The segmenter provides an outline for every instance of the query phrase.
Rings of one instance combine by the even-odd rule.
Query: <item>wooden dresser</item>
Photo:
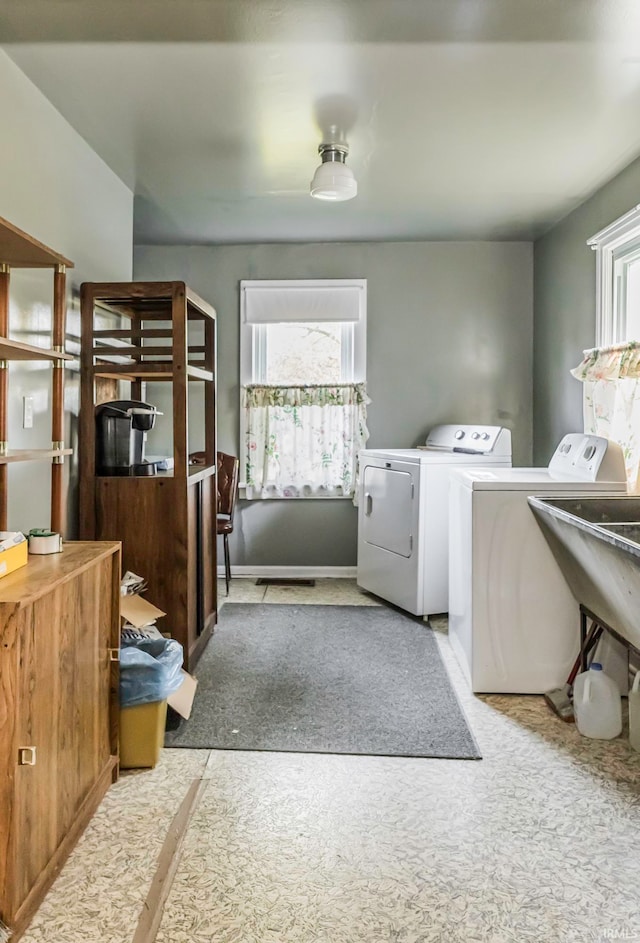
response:
[[[67,542],[62,553],[48,556],[30,556],[28,565],[0,580],[0,919],[17,937],[23,931],[118,771],[117,704],[119,629],[120,544],[112,542]]]

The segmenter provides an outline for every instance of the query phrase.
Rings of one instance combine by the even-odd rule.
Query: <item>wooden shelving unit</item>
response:
[[[7,484],[7,465],[18,461],[51,461],[51,529],[62,533],[64,529],[63,469],[64,457],[73,451],[64,447],[64,362],[73,358],[64,352],[66,324],[66,270],[73,267],[73,263],[0,217],[0,530],[7,530],[8,489]],[[52,388],[51,407],[52,443],[50,449],[13,450],[9,448],[8,426],[9,366],[10,361],[49,361],[52,365]],[[52,348],[42,348],[9,339],[9,308],[10,274],[12,268],[51,268],[53,276]]]
[[[216,311],[182,282],[137,282],[129,283],[83,283],[81,290],[82,340],[80,442],[80,532],[83,539],[121,540],[123,544],[123,567],[146,577],[148,599],[168,614],[158,625],[183,644],[186,668],[191,670],[205,647],[216,620],[216,509],[217,505],[216,450]],[[172,418],[162,417],[157,422],[171,422],[173,449],[173,470],[149,476],[97,476],[95,406],[105,401],[127,399],[146,401],[146,382],[164,383],[170,391]],[[201,387],[203,408],[202,433],[206,458],[204,466],[189,465],[189,400],[197,385]]]

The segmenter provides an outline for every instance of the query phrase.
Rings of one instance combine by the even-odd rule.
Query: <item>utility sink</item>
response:
[[[594,615],[634,647],[640,650],[640,497],[620,495],[616,497],[545,498],[528,497],[529,504],[576,599]]]
[[[566,499],[560,498],[535,498],[540,501],[561,511],[574,516],[586,523],[596,524],[601,526],[634,524],[640,527],[640,496],[629,496],[622,494],[616,496],[571,497]]]

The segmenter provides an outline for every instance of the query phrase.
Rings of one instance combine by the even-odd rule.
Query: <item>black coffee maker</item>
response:
[[[107,476],[133,476],[156,475],[157,463],[145,461],[144,457],[146,433],[154,427],[156,416],[161,415],[153,405],[144,402],[130,400],[110,401],[95,407],[96,433],[96,474]]]

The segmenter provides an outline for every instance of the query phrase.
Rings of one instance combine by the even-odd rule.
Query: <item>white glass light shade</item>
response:
[[[328,201],[345,201],[351,199],[357,195],[357,182],[351,169],[339,161],[327,161],[320,164],[316,170],[310,186],[311,196],[317,199]]]

